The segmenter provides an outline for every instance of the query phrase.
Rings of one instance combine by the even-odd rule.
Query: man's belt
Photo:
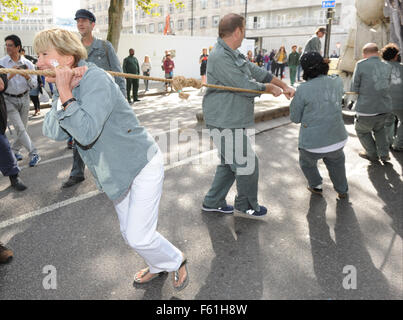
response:
[[[4,94],[11,97],[20,98],[22,97],[30,91],[28,90],[23,93],[17,95],[11,94],[4,92]]]

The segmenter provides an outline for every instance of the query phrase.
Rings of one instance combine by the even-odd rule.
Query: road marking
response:
[[[100,194],[101,194],[101,192],[97,190],[96,190],[83,195],[60,202],[51,205],[31,212],[24,215],[22,215],[18,217],[10,219],[0,223],[0,229],[22,222],[26,220],[55,210],[69,205],[85,199],[91,198]]]
[[[50,159],[42,161],[42,159],[39,163],[38,166],[50,163],[61,160],[73,157],[73,155],[71,154],[66,154],[66,155]],[[29,165],[25,165],[25,166],[20,167],[20,169],[25,169],[29,168]]]
[[[86,194],[82,195],[60,202],[51,205],[11,219],[5,221],[0,223],[0,229],[8,227],[15,224],[20,223],[26,220],[67,206],[83,200],[91,198],[96,196],[102,193],[101,191],[97,190],[96,191],[92,191]],[[208,151],[185,159],[174,163],[170,165],[164,166],[165,172],[177,167],[190,163],[195,160],[211,154],[213,152],[218,152],[215,148],[214,150]],[[56,158],[51,160],[55,161],[59,158]]]

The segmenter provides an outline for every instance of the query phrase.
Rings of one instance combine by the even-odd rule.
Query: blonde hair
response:
[[[50,29],[39,32],[35,37],[33,46],[36,53],[38,54],[47,50],[53,48],[61,55],[70,55],[74,57],[74,65],[77,65],[81,59],[87,59],[88,55],[86,49],[77,35],[69,31],[62,29]]]

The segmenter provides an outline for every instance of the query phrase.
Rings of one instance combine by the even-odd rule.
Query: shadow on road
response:
[[[211,264],[210,272],[203,285],[195,296],[195,300],[202,300],[219,299],[258,300],[262,298],[263,290],[263,266],[261,265],[259,241],[259,227],[265,222],[239,217],[227,216],[211,213],[202,213],[202,219],[208,229],[215,256]],[[233,227],[236,233],[237,241],[231,231]]]
[[[310,201],[310,207],[307,216],[312,253],[314,270],[318,283],[324,292],[325,296],[319,298],[336,299],[390,299],[389,286],[387,281],[383,274],[375,267],[369,254],[365,246],[363,237],[352,205],[346,200],[338,201],[336,209],[335,241],[331,238],[330,229],[326,221],[326,213],[327,203],[324,198],[312,195]],[[355,266],[357,273],[357,289],[345,289],[343,286],[343,281],[350,273],[343,274],[343,270],[345,266]]]
[[[368,166],[368,175],[380,198],[385,203],[384,212],[388,214],[393,221],[391,226],[395,232],[403,239],[403,217],[402,213],[403,203],[403,183],[401,177],[394,169],[392,163],[386,163],[382,166],[378,164]]]

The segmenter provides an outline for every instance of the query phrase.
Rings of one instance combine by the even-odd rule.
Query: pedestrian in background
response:
[[[403,65],[400,61],[400,51],[397,45],[391,42],[382,49],[382,57],[392,67],[390,93],[392,100],[392,112],[388,116],[385,122],[387,141],[388,145],[395,151],[403,151]],[[396,116],[399,122],[399,123],[396,129]]]
[[[284,77],[284,75],[283,75],[285,67],[287,63],[287,54],[284,46],[281,46],[279,50],[275,56],[274,59],[276,63],[276,73],[275,75],[281,79],[285,78]],[[279,74],[280,72],[280,76]]]
[[[255,62],[253,56],[253,52],[250,50],[248,50],[247,55],[247,60],[253,63]]]
[[[124,73],[139,75],[140,73],[140,69],[139,64],[137,58],[134,56],[135,52],[133,48],[129,49],[129,56],[124,59],[122,68]],[[133,95],[133,102],[136,102],[140,101],[138,98],[139,79],[126,78],[127,99],[129,103],[132,103],[131,98],[131,91]]]
[[[275,60],[276,59],[274,59],[277,52],[277,50],[273,49],[270,54],[269,59],[270,57],[271,67],[271,72],[274,76],[277,68],[277,66]]]
[[[299,85],[290,106],[290,119],[295,123],[300,123],[299,141],[298,145],[299,151],[299,164],[308,182],[308,190],[316,194],[322,195],[323,191],[322,184],[322,178],[317,166],[318,160],[323,159],[328,171],[331,180],[339,198],[346,198],[348,190],[345,165],[345,157],[343,149],[347,141],[348,135],[344,125],[342,114],[343,81],[337,76],[327,76],[329,66],[318,52],[310,52],[301,56],[301,64],[304,71],[303,79],[307,81]]]
[[[326,28],[324,27],[318,27],[314,35],[309,39],[305,45],[304,52],[304,53],[311,52],[317,52],[321,54],[321,43],[320,39],[326,34]]]
[[[44,88],[43,90],[43,85],[41,76],[38,75],[37,77],[37,81],[38,83],[37,87],[30,90],[30,100],[32,101],[35,110],[33,116],[40,114],[40,103],[39,96],[40,92],[42,95]]]
[[[145,54],[144,61],[141,66],[141,70],[142,70],[144,76],[150,76],[151,68],[151,64],[150,59],[148,55],[146,55]],[[148,91],[149,89],[149,80],[145,79],[144,81],[145,87],[145,91]]]
[[[288,59],[288,63],[290,75],[290,78],[291,86],[293,86],[296,80],[296,76],[297,70],[299,63],[300,56],[298,52],[296,51],[297,49],[297,45],[293,45],[292,47],[292,51],[289,55]]]
[[[299,62],[297,69],[297,82],[300,82],[301,80],[301,74],[302,68]],[[301,59],[302,53],[302,47],[299,47],[298,49],[298,53]]]
[[[167,55],[166,54],[166,58],[164,61],[164,65],[163,63],[165,75],[166,80],[167,79],[173,79],[173,71],[175,66],[174,62],[171,58],[171,54],[169,51]],[[167,82],[165,84],[165,90],[168,91],[168,84],[172,91],[172,84]]]
[[[29,152],[30,161],[28,166],[33,167],[37,165],[41,159],[27,131],[28,118],[30,106],[30,101],[29,94],[30,90],[37,87],[37,75],[20,75],[12,74],[8,76],[8,86],[4,93],[4,99],[6,104],[9,122],[12,124],[15,130],[15,139],[12,145],[12,149],[18,162],[23,159],[20,150],[22,146]],[[0,64],[5,68],[26,69],[34,70],[35,68],[32,62],[27,59],[20,53],[22,46],[20,38],[15,35],[10,35],[5,38],[5,43],[7,55],[0,60]]]
[[[5,133],[7,126],[7,108],[4,100],[3,93],[7,88],[8,82],[6,74],[1,74],[0,77],[0,170],[3,175],[9,177],[12,188],[18,191],[24,191],[27,187],[23,183],[19,177],[20,170],[17,164],[17,161],[10,147],[10,145]],[[0,242],[0,262],[5,262],[8,258],[10,252],[6,252],[4,246],[3,248]]]

